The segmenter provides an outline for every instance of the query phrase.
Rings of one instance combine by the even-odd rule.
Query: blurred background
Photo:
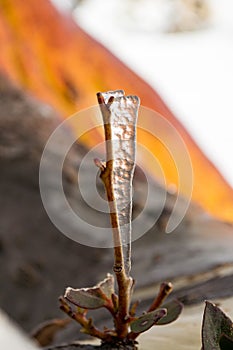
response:
[[[231,120],[233,113],[232,95],[233,87],[233,24],[231,15],[233,11],[232,1],[228,0],[219,1],[215,0],[110,0],[104,3],[100,0],[84,0],[80,1],[58,0],[53,0],[54,4],[63,11],[72,11],[73,16],[84,29],[105,45],[115,54],[156,89],[172,109],[177,117],[186,127],[207,155],[219,168],[231,185],[233,184],[233,163],[230,159],[233,146]]]
[[[233,4],[231,0],[87,0],[26,0],[0,0],[0,252],[0,306],[29,333],[42,321],[61,316],[57,300],[67,286],[87,287],[103,279],[112,266],[112,249],[91,248],[68,239],[50,220],[41,200],[39,182],[40,161],[46,142],[55,129],[59,126],[59,135],[49,156],[45,161],[48,184],[48,201],[56,217],[64,218],[64,206],[59,200],[56,179],[58,162],[64,154],[65,146],[73,136],[92,127],[96,115],[86,108],[96,105],[96,92],[120,89],[140,97],[142,105],[156,112],[141,113],[141,121],[147,115],[147,128],[154,134],[169,142],[163,146],[158,137],[151,137],[149,132],[138,131],[138,141],[150,150],[152,157],[157,160],[164,172],[166,184],[162,187],[152,163],[142,156],[141,167],[136,169],[134,188],[134,217],[143,212],[143,230],[156,217],[157,221],[144,236],[133,243],[133,273],[143,301],[153,298],[161,279],[181,282],[175,291],[184,303],[191,304],[216,296],[230,296],[233,290],[232,222],[233,218],[232,105],[233,77]],[[63,172],[63,188],[71,208],[95,227],[108,227],[110,238],[109,218],[86,204],[78,188],[78,172],[84,156],[104,139],[101,130],[93,130],[72,146],[64,161]],[[192,200],[186,213],[173,235],[165,235],[165,228],[177,198],[181,198],[176,215],[189,201],[185,187],[191,180],[193,185]],[[90,179],[96,181],[98,192],[104,197],[103,187],[97,180],[97,170],[89,158],[86,165],[85,188],[89,190]],[[184,141],[190,156],[194,177],[188,175],[183,153],[174,135],[176,130]],[[71,325],[66,334],[56,338],[56,342],[77,339],[76,325]],[[82,123],[61,124],[76,112],[83,113]],[[167,150],[166,145],[170,145],[182,165],[179,169]],[[144,211],[148,193],[148,178],[151,182],[150,193],[153,200]],[[158,114],[171,125],[170,129],[159,123]],[[183,192],[179,193],[179,170],[183,176]],[[81,227],[75,227],[78,237],[90,233],[83,232]],[[105,316],[101,316],[97,319],[101,323]],[[166,193],[166,202],[161,200]]]

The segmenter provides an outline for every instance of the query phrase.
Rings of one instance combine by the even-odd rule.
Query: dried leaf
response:
[[[167,315],[165,316],[157,322],[157,325],[163,325],[168,324],[175,321],[179,316],[182,311],[184,305],[177,300],[173,300],[161,306],[167,310]]]
[[[90,288],[75,289],[68,287],[65,293],[65,298],[70,302],[75,305],[85,309],[97,309],[106,306],[109,301],[111,302],[111,297],[114,292],[114,279],[112,274],[108,274],[106,279],[95,286]]]
[[[31,337],[35,339],[37,341],[40,346],[46,346],[51,344],[57,332],[64,328],[70,323],[71,319],[55,319],[47,321],[41,324],[35,329],[31,332]]]
[[[222,335],[220,339],[220,342],[219,342],[221,350],[233,350],[233,340],[229,338],[225,335]]]
[[[106,296],[109,300],[110,299],[112,298],[112,294],[114,294],[114,279],[113,275],[108,273],[106,278],[97,285]]]
[[[144,315],[140,317],[135,320],[130,324],[131,330],[134,333],[142,333],[146,331],[159,322],[162,318],[166,316],[167,312],[166,309],[157,309],[157,310],[147,313]]]
[[[210,302],[207,301],[204,313],[202,329],[202,350],[229,350],[232,348],[227,346],[229,345],[232,346],[233,342],[233,324],[229,317],[227,317],[223,311],[218,307]]]

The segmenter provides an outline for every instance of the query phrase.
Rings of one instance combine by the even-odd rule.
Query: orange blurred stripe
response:
[[[203,206],[210,213],[225,220],[233,221],[233,190],[214,166],[205,156],[182,125],[175,117],[156,92],[144,81],[105,48],[87,34],[74,22],[70,16],[61,14],[46,0],[39,1],[35,0],[0,0],[0,42],[1,46],[0,61],[1,70],[7,74],[16,83],[33,94],[38,98],[52,105],[66,117],[81,109],[97,104],[95,95],[97,91],[103,91],[119,89],[123,89],[128,93],[140,96],[141,104],[158,112],[170,121],[183,138],[190,153],[194,172],[194,182],[193,199]],[[161,148],[157,142],[140,131],[139,136],[140,141],[146,144],[159,159],[164,168],[168,183],[177,184],[177,174],[174,167],[168,161],[168,154]],[[85,142],[90,146],[94,145],[101,136],[93,131],[91,136],[85,138]],[[156,176],[156,169],[150,168],[149,171]]]

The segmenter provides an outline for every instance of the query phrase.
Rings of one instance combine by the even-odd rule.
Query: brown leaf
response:
[[[71,321],[71,319],[66,318],[68,319],[55,319],[47,321],[41,324],[37,327],[31,332],[31,337],[35,339],[39,344],[41,346],[46,346],[51,344],[57,332],[66,327]]]
[[[112,302],[112,295],[114,292],[114,279],[112,274],[108,274],[106,279],[101,282],[95,286],[90,288],[85,288],[75,289],[68,287],[65,293],[65,298],[71,303],[85,309],[97,309],[106,306],[107,303]]]

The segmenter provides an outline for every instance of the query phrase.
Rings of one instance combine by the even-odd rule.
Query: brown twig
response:
[[[93,322],[91,318],[87,319],[86,316],[86,312],[73,311],[69,304],[67,302],[63,297],[60,297],[59,300],[61,304],[60,309],[64,312],[70,317],[79,323],[83,328],[82,327],[82,332],[90,335],[100,339],[104,341],[108,342],[112,341],[114,335],[106,332],[103,332],[94,326]],[[116,338],[117,334],[115,334]]]
[[[124,91],[118,90],[105,93],[98,93],[97,97],[103,117],[106,149],[106,163],[95,158],[94,163],[100,170],[100,177],[105,187],[110,213],[110,220],[113,233],[114,259],[113,269],[115,274],[118,287],[118,295],[114,291],[114,277],[109,273],[106,279],[95,286],[91,288],[74,289],[70,287],[66,289],[65,298],[60,298],[61,308],[64,312],[79,323],[82,327],[81,331],[102,340],[103,344],[108,346],[112,344],[136,345],[135,340],[139,335],[158,323],[167,313],[167,308],[157,310],[172,290],[172,284],[166,282],[162,283],[158,294],[146,313],[139,317],[136,317],[137,301],[130,308],[131,296],[135,282],[129,274],[130,270],[131,254],[132,183],[135,165],[136,149],[136,124],[139,101],[137,96],[124,96]],[[101,307],[107,308],[114,320],[115,329],[109,329],[105,327],[102,331],[95,327],[91,318],[87,318],[88,309],[97,309]],[[164,324],[168,323],[177,318],[181,310],[180,305],[173,313],[169,319],[165,320]],[[70,306],[66,300],[75,305],[75,310]]]
[[[130,298],[130,292],[132,285],[132,278],[128,277],[125,271],[123,251],[118,219],[116,204],[113,187],[113,159],[114,157],[112,147],[112,136],[110,118],[111,114],[109,108],[114,99],[112,95],[106,104],[102,93],[98,93],[97,96],[103,118],[106,144],[106,156],[107,160],[105,165],[101,163],[100,170],[100,177],[105,187],[106,192],[109,205],[111,222],[113,232],[114,252],[114,267],[113,269],[116,276],[118,287],[118,296],[119,300],[118,305],[118,312],[115,321],[115,325],[119,338],[126,338],[128,331],[128,325]]]
[[[162,305],[162,304],[167,297],[171,292],[173,288],[171,283],[169,282],[165,282],[160,285],[160,289],[158,294],[156,298],[154,300],[150,307],[147,311],[148,312],[154,311],[155,310]]]

